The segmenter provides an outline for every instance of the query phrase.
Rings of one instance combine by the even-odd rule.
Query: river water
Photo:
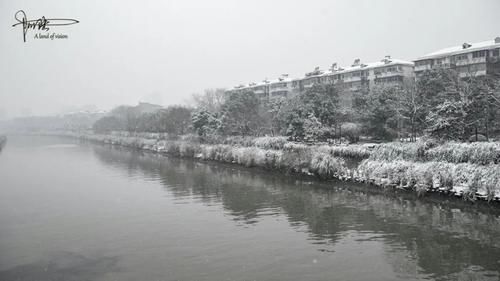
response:
[[[99,144],[82,143],[77,140],[51,137],[10,137],[0,156],[0,280],[142,280],[371,280],[500,280],[500,220],[497,213],[465,206],[380,192],[368,192],[369,188],[358,185],[335,182],[322,183],[318,181],[230,165],[178,159]]]

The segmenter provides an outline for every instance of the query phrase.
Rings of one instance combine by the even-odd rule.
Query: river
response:
[[[179,159],[112,146],[86,143],[68,138],[11,136],[0,154],[0,280],[119,280],[215,280],[481,280],[500,280],[500,220],[498,213],[467,206],[381,192],[371,192],[369,187],[343,182],[325,182],[231,165]]]

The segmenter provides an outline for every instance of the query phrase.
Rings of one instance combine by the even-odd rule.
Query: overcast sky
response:
[[[463,43],[489,40],[500,35],[500,0],[434,0],[340,1],[324,0],[290,1],[255,0],[251,1],[221,0],[132,1],[86,0],[58,1],[20,0],[14,1],[0,0],[0,118],[28,115],[47,115],[94,105],[101,109],[107,109],[120,104],[135,104],[141,100],[165,105],[183,103],[194,93],[199,93],[208,88],[225,87],[276,77],[283,73],[300,76],[318,66],[325,69],[334,62],[344,65],[351,64],[355,58],[368,62],[380,60],[385,55],[410,60],[438,49]],[[21,9],[26,12],[28,19],[47,18],[73,18],[79,20],[79,24],[53,28],[49,31],[68,35],[68,39],[34,39],[35,31],[28,31],[26,44],[22,39],[22,27],[12,27],[15,12]]]

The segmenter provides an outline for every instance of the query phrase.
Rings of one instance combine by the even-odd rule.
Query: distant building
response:
[[[476,43],[464,43],[461,45],[443,49],[423,56],[415,60],[415,72],[417,77],[424,71],[438,68],[453,69],[457,71],[460,77],[477,76],[491,75],[500,76],[500,36],[492,40]]]
[[[139,114],[153,113],[163,108],[161,105],[154,104],[145,102],[139,102],[137,106],[134,107],[135,111]]]

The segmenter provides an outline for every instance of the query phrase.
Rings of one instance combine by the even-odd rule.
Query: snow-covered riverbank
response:
[[[85,140],[123,146],[176,156],[238,164],[248,167],[259,167],[286,172],[300,173],[327,179],[335,179],[367,183],[381,187],[412,191],[422,194],[429,192],[437,192],[457,196],[469,200],[486,200],[500,201],[500,166],[495,153],[500,153],[499,144],[461,144],[462,151],[450,151],[446,145],[429,147],[422,151],[421,144],[403,144],[393,143],[374,146],[362,145],[332,146],[328,145],[309,145],[287,142],[285,138],[258,138],[248,142],[226,142],[229,144],[203,144],[191,136],[181,137],[176,140],[168,140],[166,136],[159,134],[136,134],[118,133],[106,135],[90,134],[66,134]],[[454,153],[461,153],[474,160],[464,161],[467,159],[454,157]],[[355,157],[359,165],[352,166],[345,163]],[[482,150],[486,149],[491,152],[486,156]],[[455,147],[460,144],[448,144]],[[474,149],[475,153],[467,151]]]

